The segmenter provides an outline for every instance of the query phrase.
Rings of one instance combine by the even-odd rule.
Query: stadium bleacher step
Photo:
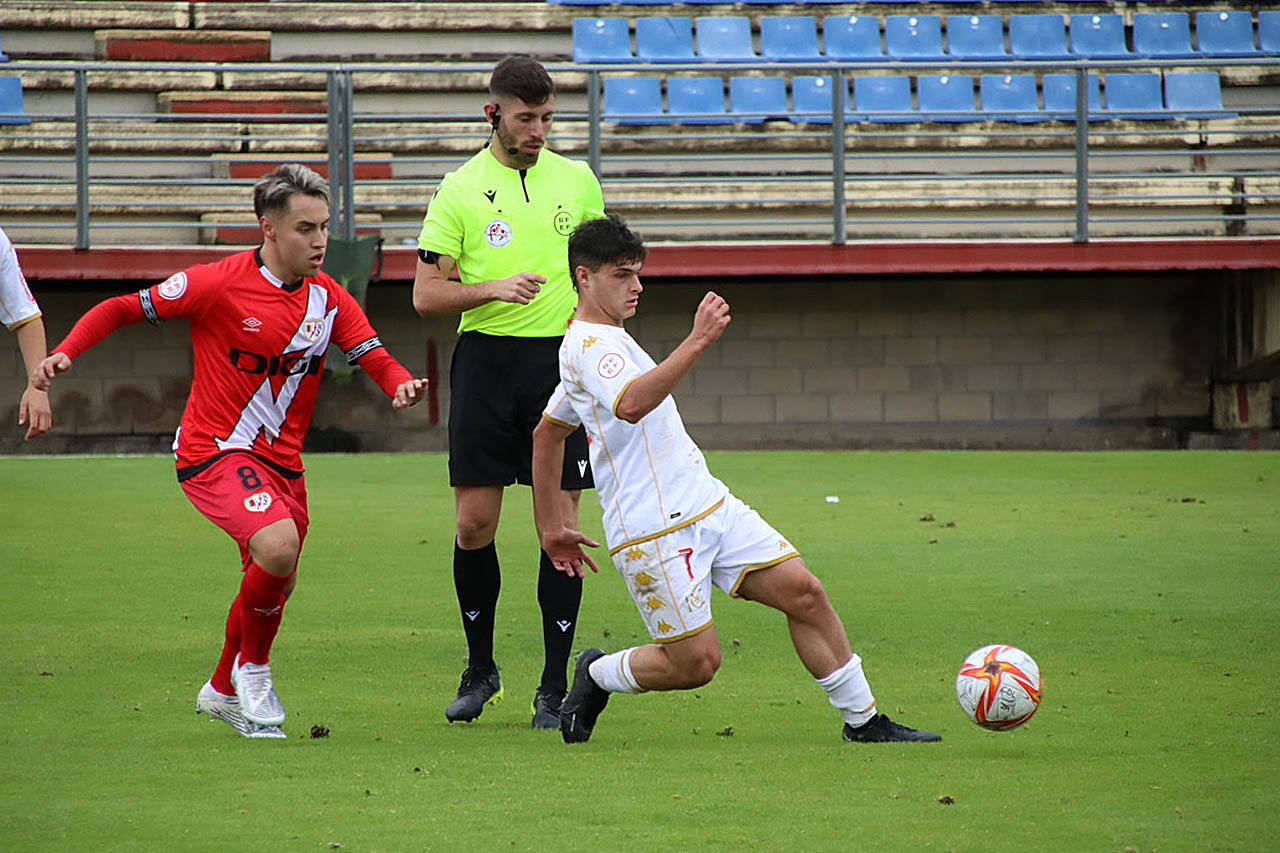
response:
[[[282,164],[288,162],[300,162],[325,177],[329,178],[329,166],[327,158],[320,156],[296,157],[282,156],[270,158],[257,154],[230,154],[211,157],[212,176],[216,178],[243,179],[257,179]],[[391,179],[393,174],[390,152],[357,152],[353,159],[353,173],[356,181]]]
[[[200,224],[213,226],[199,228],[199,242],[204,245],[255,245],[261,242],[261,229],[251,214],[223,212],[202,214],[199,218]],[[357,236],[367,236],[380,234],[383,217],[377,213],[357,213],[356,218],[356,226]]]
[[[219,80],[218,72],[210,70],[172,71],[137,71],[124,69],[96,70],[90,68],[87,73],[86,80],[90,93],[131,91],[144,92],[156,92],[168,89],[205,91],[217,88]],[[67,92],[74,88],[74,71],[45,69],[22,72],[24,88],[31,91]]]
[[[175,114],[205,113],[220,114],[267,114],[279,116],[293,115],[322,114],[327,113],[327,94],[322,92],[278,91],[212,91],[208,92],[169,91],[157,93],[157,103],[160,111]]]
[[[107,61],[260,62],[266,62],[271,60],[271,31],[227,30],[176,30],[102,29],[95,32],[96,56]]]

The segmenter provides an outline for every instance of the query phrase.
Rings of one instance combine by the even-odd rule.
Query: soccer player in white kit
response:
[[[52,416],[48,393],[35,388],[32,382],[32,375],[46,355],[46,337],[40,308],[30,291],[9,238],[0,228],[0,321],[17,337],[28,378],[28,384],[20,398],[18,424],[27,426],[26,441],[47,431],[52,427]]]
[[[582,222],[569,239],[569,264],[580,301],[559,353],[561,379],[534,434],[533,485],[536,521],[544,548],[558,570],[580,577],[597,565],[581,547],[598,545],[574,528],[559,486],[565,440],[580,423],[586,427],[610,555],[627,585],[654,642],[606,654],[600,649],[585,649],[577,657],[573,682],[561,708],[561,732],[566,743],[587,741],[610,694],[697,688],[712,680],[722,657],[709,603],[713,584],[731,596],[760,602],[783,612],[798,656],[844,718],[843,739],[862,742],[938,741],[939,734],[905,727],[880,714],[860,662],[821,584],[788,541],[709,473],[701,451],[688,436],[670,392],[709,346],[718,339],[730,320],[729,305],[710,291],[697,308],[689,336],[659,365],[623,329],[623,322],[635,314],[642,289],[639,274],[648,250],[617,215]]]

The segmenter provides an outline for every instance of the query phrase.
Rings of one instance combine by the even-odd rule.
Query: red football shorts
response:
[[[248,540],[258,531],[268,525],[284,519],[293,519],[301,542],[305,538],[309,521],[304,477],[288,478],[250,454],[234,453],[220,459],[208,468],[181,482],[181,487],[191,502],[204,516],[234,539],[240,547],[242,559],[248,559]]]

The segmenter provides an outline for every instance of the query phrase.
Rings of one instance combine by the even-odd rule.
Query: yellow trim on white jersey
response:
[[[41,312],[37,311],[36,313],[19,320],[12,324],[7,326],[8,331],[14,331],[42,317]]]
[[[610,557],[625,548],[654,540],[701,520],[722,506],[725,498],[721,497],[715,504],[698,514],[677,524],[645,536],[625,541],[609,551]]]
[[[662,645],[671,643],[699,634],[714,625],[714,618],[706,623],[698,627],[689,630],[675,636],[653,638],[652,642]]]
[[[636,380],[640,378],[639,375],[628,380],[624,385],[615,398],[611,408],[611,411],[614,417],[621,419],[618,415],[618,406],[627,390]]]
[[[793,551],[789,553],[770,560],[769,561],[747,566],[741,570],[737,579],[729,592],[730,597],[741,598],[737,591],[749,573],[774,566],[800,555],[798,551]]]
[[[554,424],[570,430],[577,430],[577,425],[570,424],[562,420],[556,418],[545,412],[542,413],[542,418]]]

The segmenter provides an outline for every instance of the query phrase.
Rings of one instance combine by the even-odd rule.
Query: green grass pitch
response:
[[[527,489],[509,489],[498,544],[504,568],[496,647],[507,695],[474,723],[449,725],[442,716],[463,667],[464,649],[451,578],[452,502],[443,455],[313,455],[308,459],[312,528],[272,662],[289,715],[287,741],[250,741],[193,713],[194,697],[216,660],[225,612],[239,581],[235,545],[185,502],[167,458],[0,458],[1,536],[0,845],[6,850],[109,851],[164,850],[955,850],[1266,850],[1280,838],[1274,787],[1280,764],[1280,578],[1280,453],[719,452],[707,454],[713,471],[799,547],[840,610],[883,710],[904,722],[943,732],[941,745],[844,745],[838,716],[792,654],[780,614],[717,594],[714,603],[725,663],[714,683],[693,692],[614,697],[589,744],[572,746],[529,727],[529,706],[542,660],[535,591],[536,554]],[[967,652],[990,641],[1016,644],[1035,656],[1047,680],[1038,715],[1015,732],[988,733],[967,722],[954,700],[953,675]],[[615,649],[643,640],[639,618],[605,556],[600,575],[588,577],[576,646]],[[585,529],[599,533],[599,507],[586,495]]]

